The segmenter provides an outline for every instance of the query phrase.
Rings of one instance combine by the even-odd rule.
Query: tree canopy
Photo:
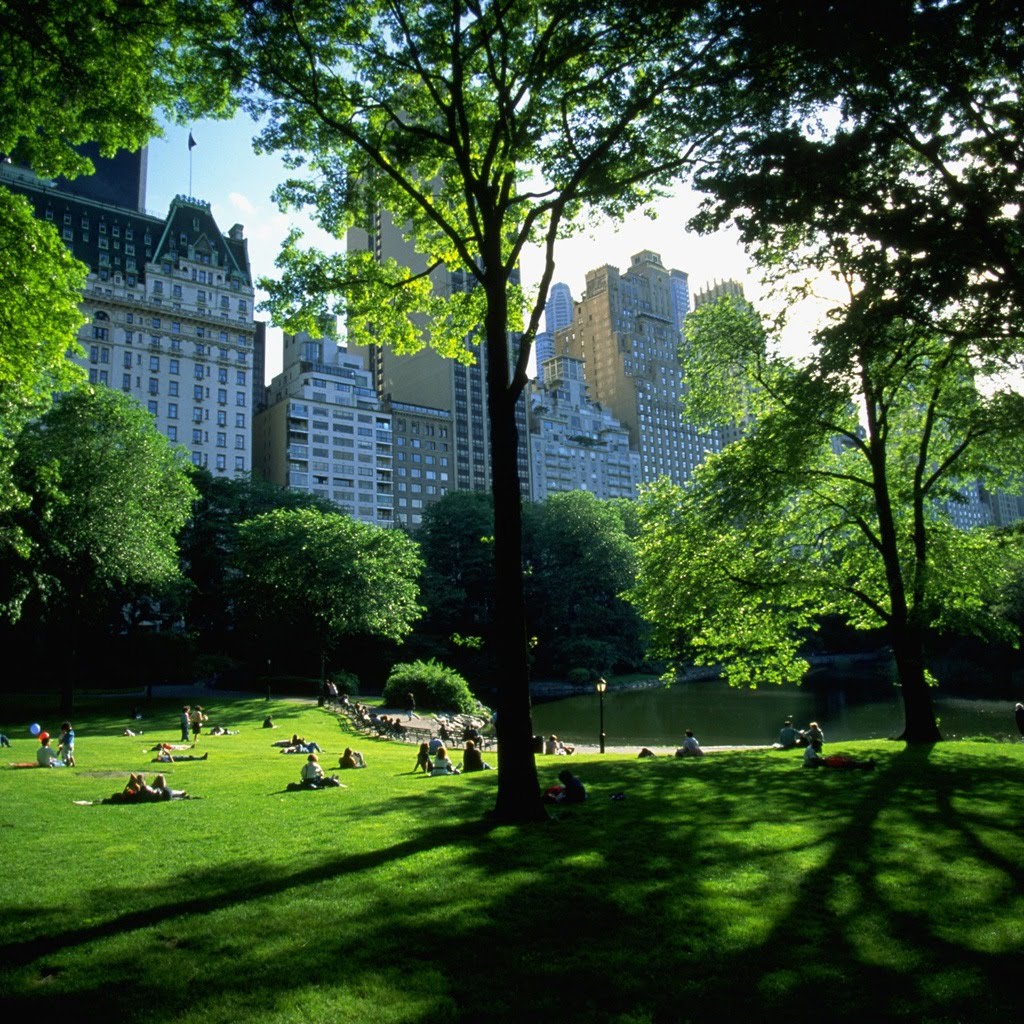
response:
[[[727,40],[732,81],[716,93],[722,130],[696,183],[710,195],[700,225],[707,227],[733,220],[763,268],[779,281],[801,284],[824,268],[856,283],[850,315],[902,319],[953,334],[966,334],[996,349],[1020,344],[1024,278],[1019,257],[1024,239],[1024,181],[1019,173],[1024,153],[1024,43],[1020,4],[1014,0],[897,0],[887,5],[884,19],[868,6],[847,0],[822,6],[784,0],[755,0],[715,11],[715,19]]]
[[[233,42],[235,19],[233,0],[34,0],[33,4],[0,4],[0,152],[46,177],[74,177],[92,172],[91,162],[75,147],[95,142],[104,156],[112,156],[119,148],[135,151],[162,133],[157,116],[160,109],[184,117],[227,111],[234,106],[233,88],[237,80],[237,57]]]
[[[112,389],[83,386],[60,396],[49,411],[21,431],[13,474],[16,487],[30,499],[28,504],[0,515],[0,532],[24,538],[23,550],[5,552],[0,611],[11,621],[25,620],[44,632],[54,649],[65,652],[71,665],[78,639],[86,630],[109,623],[111,609],[139,590],[156,596],[181,582],[176,537],[187,518],[196,495],[183,455],[157,430],[150,415],[130,399]]]
[[[1024,553],[1011,534],[957,528],[950,509],[980,479],[995,487],[1018,474],[1024,452],[1024,397],[1010,389],[986,387],[985,376],[1001,363],[959,340],[895,319],[863,336],[844,321],[819,335],[813,356],[800,364],[765,352],[765,336],[748,305],[724,299],[687,319],[685,355],[691,369],[689,410],[706,422],[744,422],[745,436],[705,463],[686,487],[656,486],[641,501],[640,577],[632,597],[655,626],[656,645],[668,656],[724,666],[732,681],[747,684],[798,679],[806,667],[799,657],[800,643],[823,615],[835,615],[857,628],[884,627],[893,648],[904,698],[907,740],[929,741],[939,738],[927,690],[923,646],[928,630],[953,630],[1013,640],[1007,622],[992,610]]]
[[[233,588],[241,615],[264,637],[286,644],[312,642],[324,658],[342,638],[366,634],[402,640],[423,611],[418,604],[418,580],[422,565],[416,544],[400,531],[382,529],[341,514],[303,508],[273,510],[237,525],[238,545],[233,564],[239,573]]]
[[[67,357],[77,349],[76,335],[83,318],[78,308],[87,268],[74,259],[51,225],[37,221],[28,202],[0,187],[0,309],[0,514],[28,500],[15,486],[11,474],[17,437],[25,425],[48,408],[55,392],[67,390],[85,379],[85,372]],[[23,545],[24,538],[16,531],[0,531],[0,543],[5,547]]]
[[[156,114],[163,109],[181,117],[232,110],[238,65],[232,39],[236,19],[233,0],[37,0],[29,5],[0,2],[0,155],[46,178],[79,176],[94,170],[81,145],[93,142],[106,157],[121,149],[136,150],[161,132]],[[0,512],[25,499],[12,488],[10,470],[13,447],[21,427],[47,408],[54,393],[69,389],[85,376],[68,358],[78,353],[76,338],[82,319],[78,308],[88,268],[72,258],[54,227],[35,218],[27,202],[0,186]],[[0,545],[21,544],[20,536],[3,532]]]

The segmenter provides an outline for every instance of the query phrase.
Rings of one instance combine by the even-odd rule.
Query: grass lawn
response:
[[[0,1002],[9,1021],[53,1014],[88,1021],[236,1024],[240,1022],[620,1022],[751,1021],[776,1017],[826,1021],[1006,1022],[1020,1017],[1020,958],[1024,946],[1024,746],[960,742],[917,751],[887,742],[829,746],[879,761],[875,773],[802,770],[799,752],[719,753],[694,761],[592,755],[538,759],[545,786],[568,762],[588,786],[590,800],[529,828],[489,827],[482,816],[493,803],[496,773],[434,779],[411,774],[416,748],[348,735],[330,713],[315,707],[241,700],[211,709],[213,719],[242,733],[199,741],[209,761],[166,766],[169,782],[202,800],[138,806],[77,806],[120,790],[129,770],[160,771],[148,747],[178,738],[177,709],[170,704],[145,719],[143,737],[121,737],[125,720],[87,706],[75,720],[77,769],[19,771],[6,766],[35,756],[26,724],[2,723],[15,745],[0,755]],[[371,767],[341,775],[348,788],[289,794],[304,757],[280,755],[268,744],[295,730],[321,743],[329,767],[346,744],[362,749]],[[273,734],[258,727],[269,709],[281,727]]]

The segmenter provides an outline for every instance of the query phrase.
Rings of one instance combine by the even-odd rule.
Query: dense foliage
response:
[[[72,672],[78,639],[99,628],[104,634],[122,619],[118,607],[136,593],[159,595],[180,585],[177,538],[196,496],[184,457],[156,428],[151,417],[132,400],[110,389],[82,386],[59,397],[50,410],[20,433],[13,473],[17,488],[30,499],[28,506],[3,515],[3,530],[15,530],[25,539],[25,553],[9,552],[5,558],[0,608],[10,621],[22,620],[48,642]]]
[[[900,321],[875,324],[868,336],[857,333],[846,321],[819,334],[813,355],[800,363],[765,353],[765,335],[748,305],[724,299],[688,318],[686,354],[691,376],[688,411],[698,419],[743,422],[746,435],[701,467],[685,487],[662,485],[649,489],[641,502],[640,576],[632,597],[655,626],[660,652],[709,665],[724,664],[731,680],[745,684],[792,681],[807,669],[798,652],[805,635],[827,614],[862,630],[884,627],[895,656],[906,712],[907,738],[937,739],[924,666],[924,641],[930,630],[1012,639],[1012,628],[996,610],[1001,595],[1024,563],[1024,549],[1013,534],[958,527],[951,512],[980,478],[994,486],[1014,478],[1024,457],[1024,396],[992,382],[1002,364],[964,343]]]
[[[279,646],[308,643],[321,654],[321,679],[325,674],[325,657],[344,638],[367,634],[400,640],[407,636],[422,610],[418,603],[421,563],[416,544],[401,532],[368,525],[341,513],[326,513],[307,508],[274,510],[239,524],[234,566],[238,573],[233,585],[236,603],[254,641],[264,650],[272,651]]]
[[[569,492],[524,507],[524,564],[526,576],[527,626],[531,640],[533,678],[562,677],[576,667],[602,672],[635,670],[643,664],[646,652],[646,630],[635,610],[619,596],[634,582],[635,558],[625,523],[633,514],[633,503],[602,501],[585,492]],[[491,679],[497,668],[495,634],[499,626],[494,616],[493,507],[489,495],[455,491],[424,511],[423,523],[416,535],[425,561],[423,594],[426,613],[415,638],[422,647],[433,647],[474,678]]]
[[[386,705],[404,709],[409,708],[408,695],[413,695],[416,707],[464,713],[472,712],[477,705],[467,681],[456,671],[432,659],[427,661],[419,660],[414,662],[397,664],[392,668],[383,692],[383,699]]]

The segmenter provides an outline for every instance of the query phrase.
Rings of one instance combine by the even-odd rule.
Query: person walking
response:
[[[1021,741],[1024,742],[1024,704],[1017,702],[1015,709],[1015,719],[1018,730],[1022,737]]]
[[[190,706],[183,706],[180,717],[181,741],[188,742],[190,738]]]
[[[191,710],[190,721],[192,732],[192,742],[194,747],[197,743],[201,732],[203,722],[208,718],[204,713],[201,704]]]

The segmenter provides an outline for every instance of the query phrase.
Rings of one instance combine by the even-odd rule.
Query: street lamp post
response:
[[[604,702],[604,697],[607,687],[607,681],[603,678],[599,678],[596,684],[596,691],[599,696],[599,741],[601,754],[605,753]]]

